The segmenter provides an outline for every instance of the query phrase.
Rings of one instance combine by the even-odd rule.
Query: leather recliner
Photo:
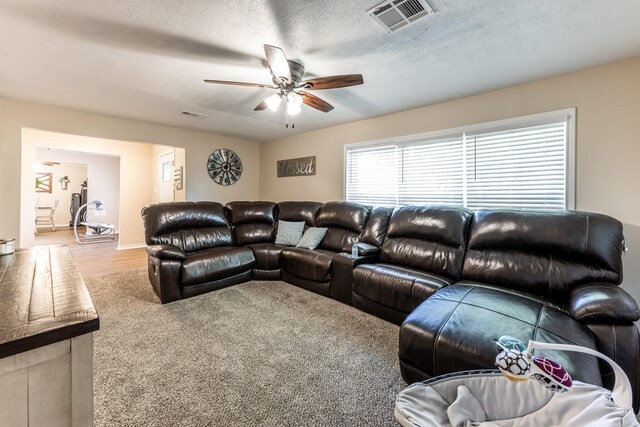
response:
[[[354,269],[352,299],[355,307],[395,323],[399,324],[421,303],[441,288],[456,282],[460,278],[466,245],[467,228],[472,214],[468,209],[433,205],[424,207],[410,206],[398,208],[391,215],[386,236],[382,245],[379,263],[360,265]]]
[[[251,248],[235,247],[231,226],[225,214],[223,205],[215,202],[174,202],[146,206],[141,210],[145,231],[145,238],[147,245],[149,278],[155,292],[163,303],[174,301],[251,280],[251,271],[256,261]]]

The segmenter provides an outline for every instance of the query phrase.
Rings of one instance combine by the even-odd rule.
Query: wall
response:
[[[63,134],[53,135],[48,132],[26,130],[22,138],[29,139],[28,144],[39,146],[46,144],[49,148],[37,148],[37,155],[39,160],[47,160],[66,163],[86,164],[87,170],[83,179],[88,179],[88,201],[101,200],[105,203],[106,213],[100,222],[114,224],[119,231],[120,187],[120,151],[115,155],[103,154],[101,155],[81,152],[93,143],[93,139],[81,137],[68,137]],[[69,190],[64,192],[69,200],[64,206],[61,198],[59,211],[69,216],[69,204],[72,192],[80,192],[80,183],[72,180],[69,186]],[[61,146],[67,147],[67,150],[52,148]],[[71,148],[76,151],[69,151]]]
[[[53,206],[55,201],[58,200],[58,206],[54,215],[54,224],[58,227],[68,227],[72,219],[69,210],[71,199],[71,194],[75,192],[80,192],[82,182],[87,179],[87,166],[80,164],[59,164],[61,165],[49,166],[41,165],[33,172],[42,173],[52,173],[52,193],[36,192],[34,195],[38,201],[38,206]],[[70,180],[66,190],[62,190],[61,183],[57,180],[66,175]],[[39,155],[39,160],[42,160]]]
[[[393,137],[437,130],[572,107],[577,107],[577,209],[605,213],[620,219],[625,225],[627,244],[630,248],[625,261],[625,286],[640,302],[640,232],[640,197],[637,187],[640,182],[640,141],[640,58],[634,58],[551,78],[394,114],[297,135],[263,144],[261,156],[261,199],[277,201],[299,199],[324,201],[343,199],[343,152],[345,144]],[[317,155],[317,172],[315,176],[290,178],[276,178],[276,160]]]
[[[114,140],[176,146],[185,148],[186,200],[216,200],[224,203],[233,200],[259,199],[260,144],[254,142],[202,132],[138,121],[124,119],[21,101],[0,98],[0,160],[2,164],[0,171],[0,186],[3,190],[0,196],[0,235],[4,238],[16,237],[18,247],[26,247],[19,239],[20,221],[20,202],[21,152],[22,132],[24,128],[38,129],[67,134]],[[231,148],[243,159],[244,171],[241,180],[233,186],[223,187],[216,184],[209,178],[206,168],[206,159],[217,148]],[[137,233],[121,243],[129,245],[143,243],[142,225],[138,213],[131,220],[138,223]]]

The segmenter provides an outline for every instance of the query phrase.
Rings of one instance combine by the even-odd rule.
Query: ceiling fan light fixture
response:
[[[288,104],[290,104],[294,105],[298,107],[301,107],[303,103],[303,99],[302,96],[297,93],[293,91],[292,91],[287,94],[287,98]]]
[[[299,104],[295,104],[291,102],[287,102],[287,114],[291,116],[297,115],[297,114],[301,112],[301,105]]]
[[[271,110],[275,112],[278,108],[281,102],[282,98],[280,93],[277,93],[265,99],[265,102],[269,108]]]

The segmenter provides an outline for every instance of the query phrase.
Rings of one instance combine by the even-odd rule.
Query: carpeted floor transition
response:
[[[400,376],[397,357],[398,327],[333,300],[282,282],[252,282],[161,306],[148,281],[146,269],[89,278],[86,282],[100,317],[101,327],[95,335],[94,358],[95,426],[289,426],[394,425],[393,412],[395,395],[406,386]]]

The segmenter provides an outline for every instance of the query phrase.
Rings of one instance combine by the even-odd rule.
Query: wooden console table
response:
[[[19,251],[12,255],[0,256],[0,426],[91,426],[93,422],[93,332],[99,329],[99,319],[86,288],[68,248],[64,246],[52,246]]]

